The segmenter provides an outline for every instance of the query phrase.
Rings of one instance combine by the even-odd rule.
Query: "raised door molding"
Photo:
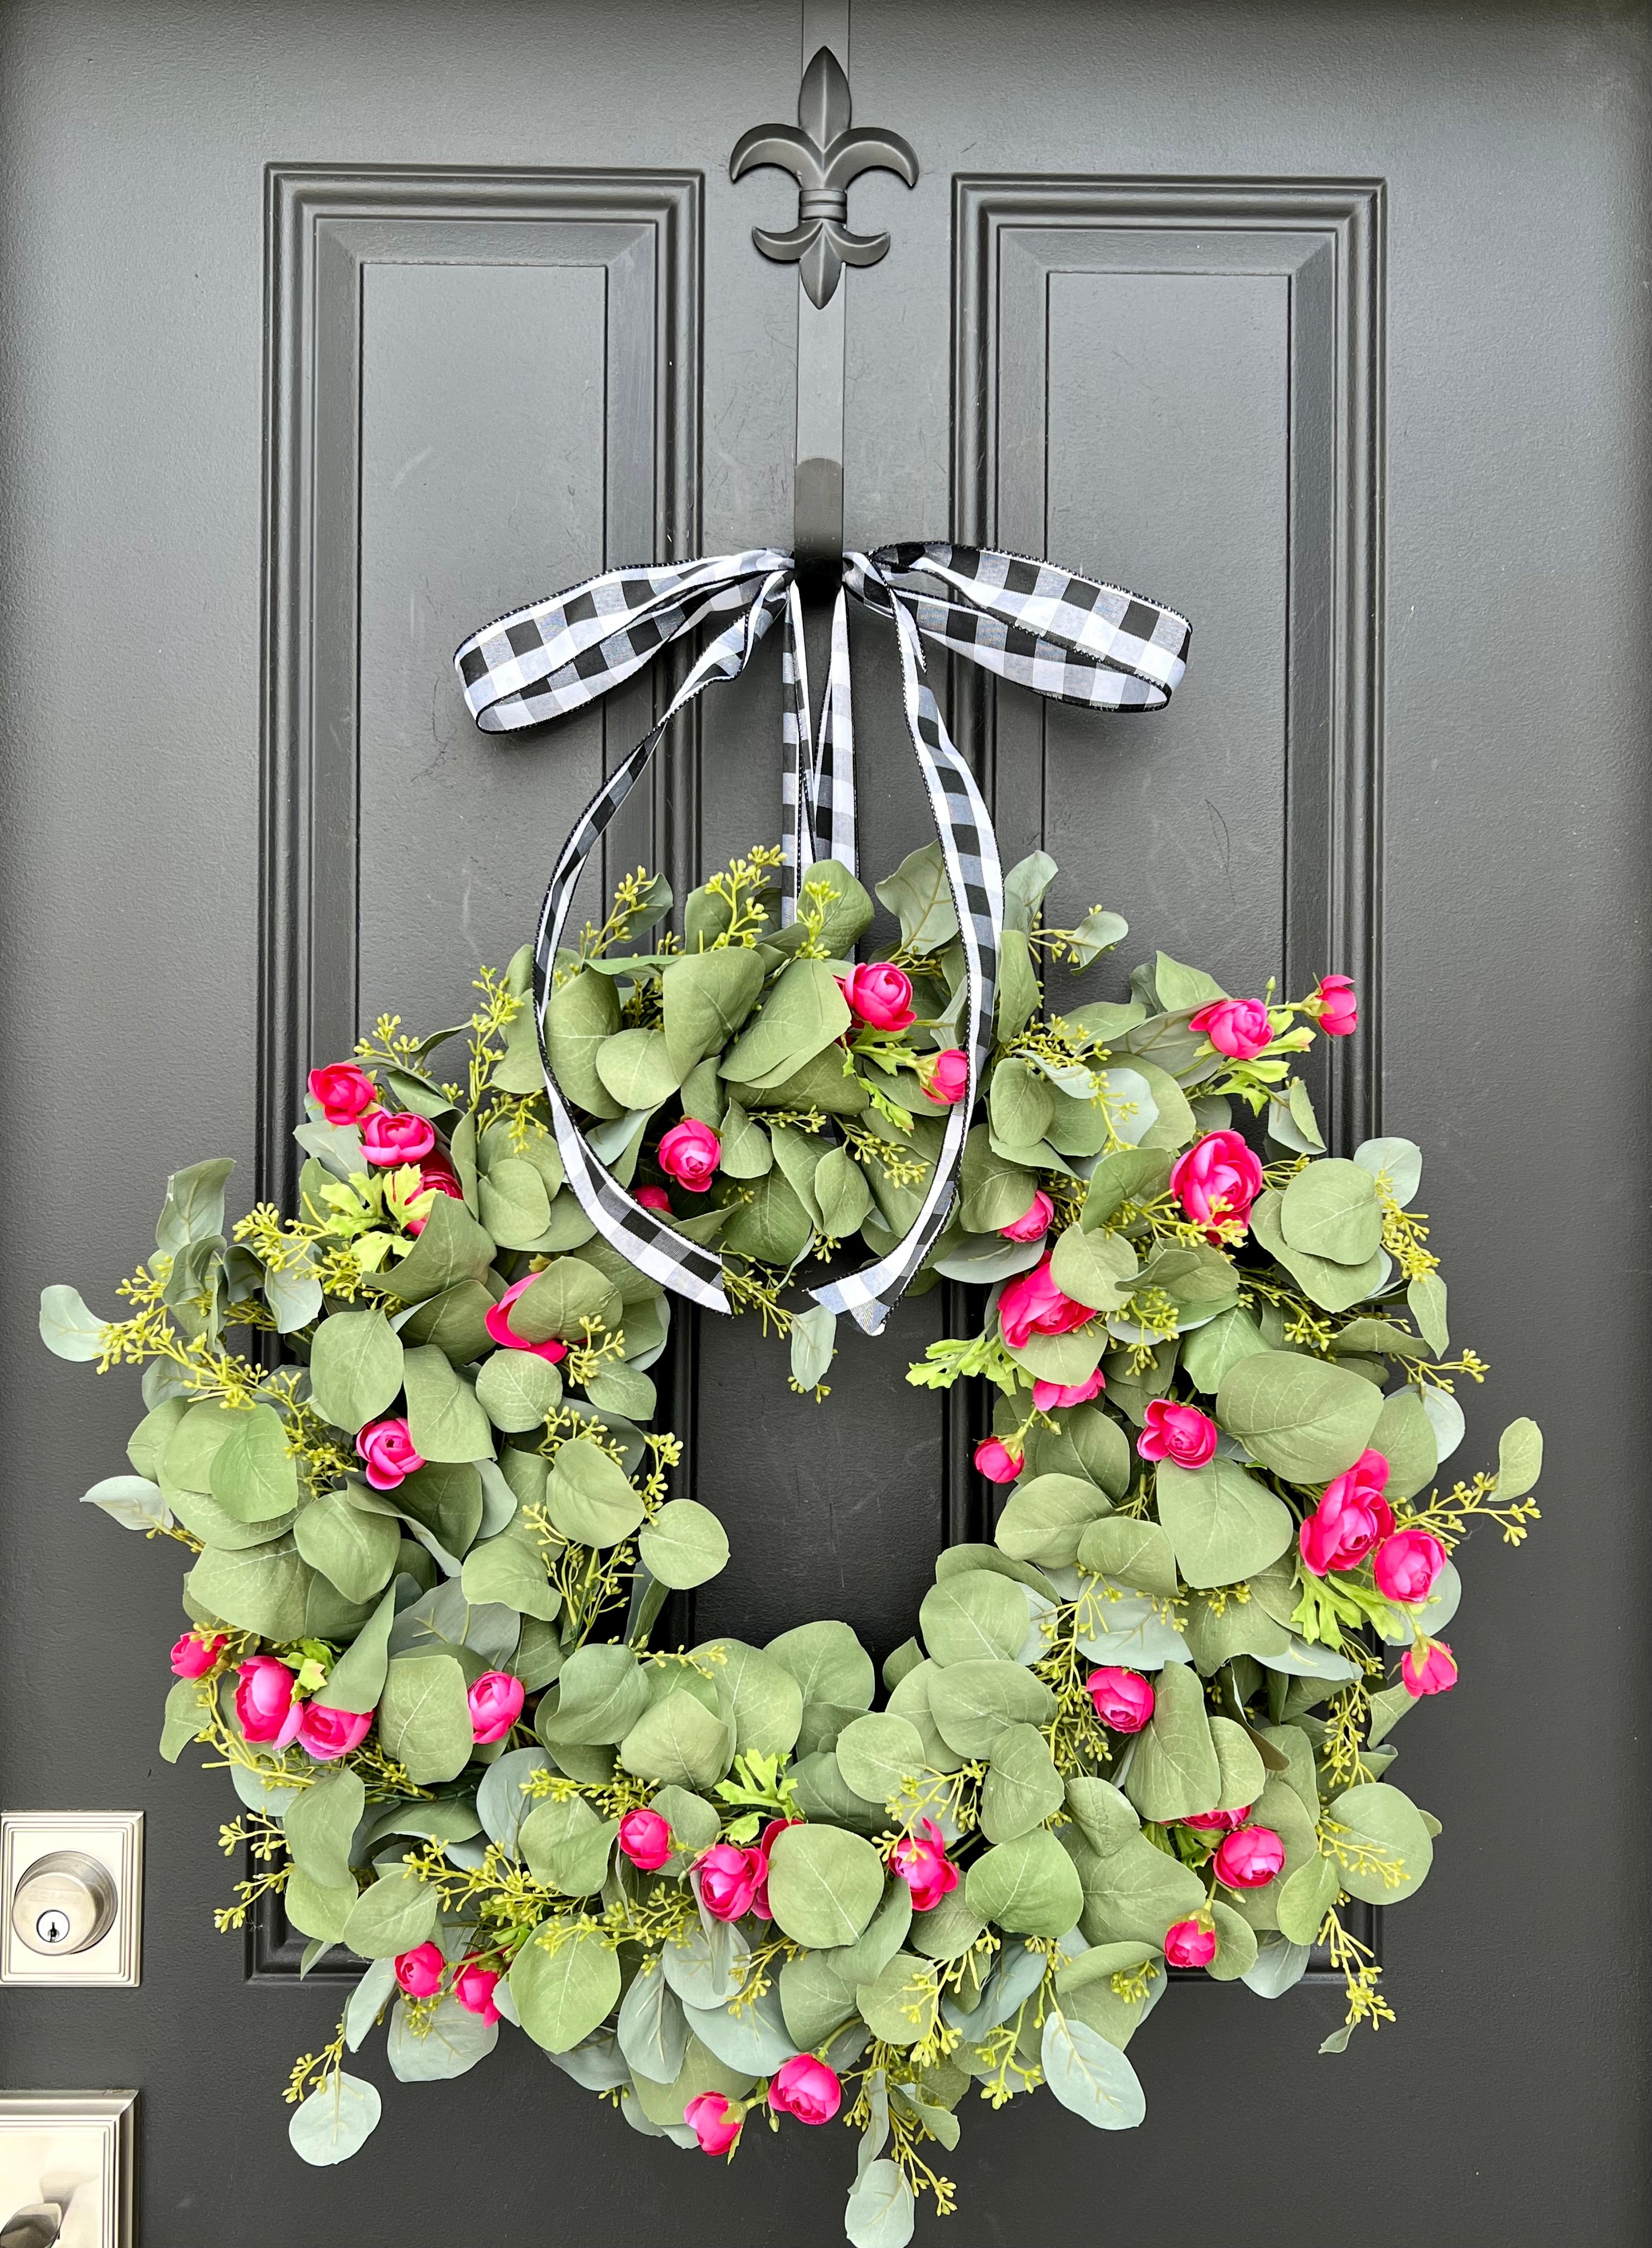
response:
[[[431,269],[494,269],[488,288],[505,289],[525,271],[566,270],[586,329],[575,394],[561,402],[591,419],[593,492],[566,503],[581,514],[565,542],[569,577],[626,562],[694,553],[697,543],[702,182],[697,173],[274,166],[267,170],[265,444],[261,1192],[279,1195],[291,1171],[289,1121],[313,1056],[350,1052],[364,1002],[360,974],[364,615],[371,616],[373,555],[364,552],[364,423],[376,407],[365,362],[370,291],[392,269],[426,268],[435,287],[461,288],[464,278]],[[697,817],[692,755],[672,759],[615,849],[666,865],[677,882],[696,855]],[[559,405],[519,374],[486,429],[498,487],[503,420],[519,426],[525,469],[543,464]],[[501,568],[495,611],[556,586],[532,531],[514,518],[532,502],[507,490],[498,509],[502,555],[513,536],[524,559]],[[447,617],[448,647],[422,646],[409,658],[435,732],[464,717],[447,660],[463,632],[486,620],[482,609]],[[606,770],[648,729],[665,671],[612,697],[593,718]],[[490,329],[486,302],[462,341],[481,367],[517,324],[504,312]],[[555,851],[559,803],[545,807],[544,855]],[[472,544],[485,529],[454,510],[455,536]],[[399,371],[378,379],[392,408]],[[430,318],[453,326],[457,301]]]

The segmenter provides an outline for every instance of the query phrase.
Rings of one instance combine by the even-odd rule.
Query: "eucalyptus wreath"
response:
[[[487,2057],[506,2022],[646,2135],[732,2155],[749,2122],[847,2121],[861,2139],[846,2228],[856,2248],[900,2248],[921,2195],[953,2205],[938,2160],[971,2087],[995,2107],[1037,2086],[1102,2129],[1140,2122],[1145,2097],[1126,2048],[1176,1970],[1281,1995],[1320,1954],[1344,1974],[1347,2016],[1325,2048],[1393,2017],[1353,1904],[1395,1903],[1422,1883],[1440,1826],[1388,1779],[1398,1720],[1455,1681],[1456,1549],[1477,1518],[1525,1539],[1542,1448],[1529,1420],[1505,1430],[1496,1472],[1437,1483],[1464,1429],[1455,1387],[1489,1370],[1471,1349],[1450,1356],[1446,1291],[1419,1210],[1420,1152],[1392,1136],[1330,1155],[1296,1063],[1318,1038],[1354,1031],[1356,997],[1339,976],[1294,1002],[1237,997],[1163,953],[1132,976],[1128,999],[1053,1010],[1043,989],[1052,963],[1084,967],[1126,931],[1100,908],[1068,930],[1041,918],[1054,864],[1040,853],[1011,872],[995,1048],[952,1218],[921,1277],[985,1284],[979,1332],[934,1344],[908,1380],[991,1384],[994,1419],[976,1464],[1005,1494],[992,1540],[943,1551],[908,1638],[881,1671],[844,1621],[811,1621],[767,1642],[654,1646],[668,1594],[709,1581],[730,1552],[715,1511],[668,1491],[682,1447],[654,1423],[668,1300],[599,1235],[566,1183],[544,1094],[528,955],[482,978],[470,1024],[416,1039],[394,1018],[310,1080],[294,1216],[264,1202],[229,1223],[223,1160],[176,1172],[120,1319],[99,1318],[66,1285],[43,1293],[41,1333],[60,1357],[144,1368],[130,1467],[85,1495],[127,1527],[189,1551],[161,1753],[203,1743],[241,1799],[223,1847],[250,1854],[222,1929],[278,1891],[311,1964],[338,1945],[366,1962],[332,2042],[293,2066],[291,2144],[315,2164],[353,2155],[379,2120],[380,2091],[345,2066],[387,2013],[388,2071],[404,2081],[456,2076]],[[826,1396],[831,1316],[789,1292],[855,1232],[881,1251],[916,1208],[964,1074],[950,1042],[963,976],[943,869],[932,846],[878,888],[902,933],[887,961],[852,963],[874,903],[842,866],[817,865],[787,929],[774,913],[774,853],[754,849],[690,896],[671,935],[666,886],[639,873],[558,964],[544,1024],[550,1064],[612,1171],[723,1258],[730,1302],[789,1340],[795,1386]],[[437,1055],[464,1037],[463,1079],[442,1081]]]

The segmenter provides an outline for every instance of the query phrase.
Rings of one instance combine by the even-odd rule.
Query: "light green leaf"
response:
[[[811,959],[792,962],[771,989],[754,1022],[740,1036],[719,1067],[721,1077],[760,1088],[781,1082],[848,1030],[853,1018],[847,1002],[826,961]]]
[[[1157,1463],[1155,1477],[1159,1517],[1188,1585],[1201,1589],[1235,1584],[1262,1569],[1289,1549],[1297,1528],[1289,1509],[1236,1463],[1218,1456],[1196,1470],[1182,1470],[1167,1459]]]
[[[1381,1781],[1360,1785],[1336,1796],[1326,1806],[1326,1816],[1349,1831],[1340,1838],[1343,1854],[1339,1855],[1337,1876],[1340,1888],[1368,1903],[1394,1903],[1412,1894],[1424,1881],[1432,1864],[1432,1841],[1420,1812],[1401,1791]]]
[[[909,853],[887,879],[874,886],[881,903],[901,919],[902,950],[925,956],[939,951],[958,936],[958,924],[939,844],[932,842]]]
[[[408,2082],[446,2080],[465,2073],[492,2052],[498,2039],[498,2023],[487,2021],[462,2005],[450,1992],[441,1998],[435,2008],[421,2012],[418,2030],[411,2029],[408,2001],[399,2000],[391,2015],[387,2040],[387,2060],[398,2080]]]
[[[695,2037],[724,2065],[750,2074],[771,2072],[796,2054],[798,2048],[786,2030],[778,1990],[771,1987],[754,1998],[744,1999],[737,2012],[728,2008],[686,2009],[687,2019]]]
[[[936,1972],[929,1961],[897,1950],[876,1976],[856,1980],[856,2001],[862,2018],[875,2037],[894,2046],[915,2046],[933,2033],[939,2009],[939,1990]]]
[[[620,2049],[634,2075],[662,2084],[672,2084],[682,2068],[689,2039],[689,2025],[682,2005],[655,1961],[647,1959],[626,1993],[618,2015],[617,2035]]]
[[[1051,1278],[1065,1294],[1095,1310],[1109,1313],[1122,1310],[1137,1285],[1139,1264],[1134,1247],[1121,1235],[1071,1225],[1059,1236],[1052,1256]]]
[[[1000,1732],[994,1742],[980,1800],[981,1826],[991,1843],[1012,1841],[1042,1826],[1064,1802],[1064,1787],[1044,1735],[1032,1725],[1012,1725]]]
[[[573,1744],[618,1744],[648,1707],[648,1678],[628,1648],[596,1641],[579,1646],[568,1656],[559,1677],[557,1696],[550,1724],[557,1738]]]
[[[709,1788],[727,1772],[734,1755],[734,1724],[710,1711],[691,1692],[681,1688],[669,1691],[632,1727],[620,1744],[619,1761],[625,1770],[644,1779],[694,1789]]]
[[[1210,1714],[1208,1721],[1220,1769],[1219,1791],[1203,1808],[1237,1809],[1249,1807],[1260,1798],[1266,1782],[1266,1773],[1262,1759],[1246,1728],[1230,1719]]]
[[[1085,1897],[1073,1860],[1048,1830],[1041,1826],[1011,1841],[994,1845],[971,1864],[964,1883],[969,1908],[1002,1929],[1019,1934],[1049,1936],[1063,1935],[1079,1922]]]
[[[563,1895],[586,1896],[599,1889],[607,1875],[618,1821],[603,1821],[582,1797],[573,1796],[564,1801],[549,1799],[538,1803],[520,1823],[518,1849],[533,1878]]]
[[[1169,1539],[1160,1525],[1124,1516],[1109,1516],[1090,1523],[1081,1536],[1077,1558],[1080,1567],[1146,1593],[1171,1598],[1178,1590],[1176,1559]]]
[[[1500,1437],[1497,1479],[1498,1498],[1508,1499],[1522,1497],[1536,1485],[1542,1470],[1543,1442],[1540,1429],[1533,1421],[1522,1417],[1507,1425]]]
[[[808,1247],[814,1229],[809,1212],[785,1173],[776,1167],[757,1181],[748,1200],[737,1204],[722,1234],[723,1244],[737,1253],[773,1266],[789,1267]]]
[[[288,2135],[294,2152],[312,2166],[334,2166],[356,2153],[378,2124],[381,2112],[381,2097],[374,2086],[342,2071],[310,2094],[294,2110],[290,2120]]]
[[[320,1776],[312,1785],[299,1791],[284,1820],[287,1845],[295,1867],[321,1886],[339,1888],[351,1886],[350,1845],[365,1806],[365,1786],[359,1774],[339,1767]]]
[[[1003,1227],[1028,1215],[1038,1190],[1034,1171],[994,1150],[987,1128],[977,1125],[967,1136],[961,1167],[961,1222],[968,1233],[984,1235],[1000,1233]]]
[[[422,1230],[407,1256],[374,1277],[374,1285],[402,1304],[422,1303],[467,1281],[481,1281],[494,1255],[494,1243],[462,1203],[449,1196],[436,1196]]]
[[[235,1166],[231,1159],[210,1159],[183,1169],[168,1178],[166,1199],[156,1228],[156,1249],[176,1256],[189,1244],[222,1235],[224,1229],[224,1187]]]
[[[466,1599],[476,1603],[497,1602],[547,1622],[554,1619],[560,1607],[560,1594],[549,1582],[543,1565],[527,1545],[518,1539],[504,1534],[474,1546],[464,1559],[461,1580]]]
[[[403,1353],[401,1340],[380,1310],[332,1313],[318,1326],[312,1346],[311,1381],[312,1400],[322,1418],[353,1434],[386,1412],[401,1388]]]
[[[102,1339],[106,1323],[88,1310],[78,1291],[64,1283],[43,1288],[40,1300],[39,1331],[43,1342],[57,1355],[70,1361],[86,1362],[102,1355]]]
[[[1155,956],[1153,981],[1159,1004],[1165,1011],[1174,1013],[1197,1010],[1213,1001],[1229,996],[1206,972],[1189,966],[1160,951]]]
[[[348,1600],[370,1600],[387,1586],[395,1566],[400,1540],[400,1527],[394,1518],[357,1509],[342,1491],[315,1498],[298,1517],[293,1533],[298,1550],[306,1562],[326,1577]],[[221,1463],[231,1448],[227,1445],[218,1456]]]
[[[1408,1304],[1422,1336],[1437,1357],[1443,1357],[1449,1347],[1448,1300],[1446,1284],[1434,1272],[1409,1282],[1407,1292]]]
[[[884,1894],[884,1868],[879,1854],[868,1841],[839,1828],[805,1824],[788,1826],[777,1836],[771,1853],[768,1897],[776,1922],[785,1936],[814,1950],[852,1943],[868,1924]]]
[[[572,1542],[602,1550],[618,1544],[637,1528],[645,1517],[642,1500],[617,1463],[594,1443],[581,1437],[564,1443],[556,1455],[547,1487],[545,1506],[553,1525]]]
[[[695,1650],[696,1655],[719,1662],[715,1672],[718,1713],[734,1721],[736,1752],[781,1757],[790,1753],[797,1743],[803,1718],[803,1694],[794,1677],[767,1653],[742,1641],[726,1638],[708,1642]]]
[[[1316,1942],[1325,1914],[1335,1899],[1340,1886],[1337,1868],[1332,1860],[1317,1854],[1299,1866],[1280,1884],[1275,1902],[1280,1932],[1294,1943],[1311,1946]]]
[[[1366,1446],[1382,1406],[1381,1393],[1358,1375],[1298,1354],[1268,1351],[1248,1356],[1229,1368],[1217,1391],[1217,1418],[1265,1464],[1295,1483],[1325,1482],[1351,1465]]]
[[[437,1347],[427,1344],[405,1353],[403,1369],[409,1432],[414,1447],[428,1463],[462,1463],[492,1455],[493,1441],[490,1422],[471,1386],[453,1367]]]
[[[478,1204],[482,1222],[499,1245],[520,1249],[536,1246],[550,1223],[550,1195],[537,1166],[520,1157],[507,1157],[494,1161],[478,1181]]]
[[[915,1727],[906,1717],[887,1712],[860,1717],[843,1728],[837,1738],[836,1753],[840,1772],[855,1794],[868,1802],[882,1806],[895,1797],[907,1781],[916,1779],[927,1767],[922,1740]]]
[[[582,1929],[568,1937],[566,1922],[548,1922],[524,1943],[510,1972],[507,1984],[524,2031],[550,2053],[566,2053],[605,2019],[620,1994],[621,1975],[617,1956],[600,1935]],[[554,1949],[547,1949],[546,1936],[563,1937]]]
[[[620,1292],[594,1264],[575,1257],[563,1257],[535,1278],[512,1305],[509,1316],[511,1330],[526,1342],[539,1342],[553,1338],[578,1341],[587,1321],[616,1329],[623,1323]]]
[[[1285,1239],[1294,1249],[1346,1266],[1360,1266],[1374,1255],[1381,1242],[1382,1214],[1373,1175],[1356,1162],[1326,1158],[1312,1162],[1292,1176],[1284,1192],[1278,1214]]]
[[[476,1396],[494,1427],[507,1433],[524,1433],[539,1427],[560,1402],[563,1386],[557,1367],[532,1352],[499,1348],[483,1363],[476,1378]]]
[[[852,2248],[907,2248],[915,2230],[915,2202],[913,2191],[900,2167],[887,2158],[880,2157],[870,2162],[849,2193],[845,2213],[845,2234]]]
[[[468,1703],[465,1674],[454,1656],[442,1652],[426,1655],[398,1655],[390,1660],[379,1707],[379,1734],[387,1755],[405,1766],[415,1785],[455,1779],[470,1759],[474,1732]]]
[[[994,1535],[999,1549],[1012,1558],[1046,1566],[1069,1566],[1077,1558],[1080,1539],[1088,1524],[1111,1511],[1104,1493],[1086,1479],[1066,1474],[1052,1473],[1033,1477],[1013,1490]]]
[[[765,1651],[797,1680],[806,1703],[833,1703],[850,1709],[865,1710],[871,1704],[876,1683],[873,1662],[847,1624],[834,1621],[824,1621],[796,1628],[767,1643]]]
[[[949,1575],[926,1593],[920,1612],[920,1627],[930,1656],[941,1664],[982,1658],[1016,1661],[1027,1635],[1027,1610],[1021,1589],[1013,1580],[985,1569]]]
[[[1140,1818],[1123,1793],[1111,1783],[1089,1775],[1075,1775],[1066,1779],[1065,1791],[1067,1807],[1090,1849],[1099,1858],[1109,1857],[1140,1832]]]
[[[103,1479],[83,1495],[81,1503],[93,1504],[126,1528],[147,1532],[170,1525],[174,1518],[158,1485],[143,1476],[117,1476]]]
[[[436,1928],[440,1899],[437,1892],[407,1868],[383,1875],[360,1895],[346,1924],[343,1941],[360,1957],[370,1959],[398,1956],[428,1940]]]
[[[271,1543],[236,1552],[209,1546],[200,1555],[185,1580],[190,1596],[207,1613],[228,1625],[279,1643],[304,1635],[309,1573],[287,1535]]]
[[[1055,1701],[1048,1687],[1016,1662],[998,1661],[969,1661],[932,1670],[928,1678],[928,1703],[942,1737],[961,1755],[971,1758],[990,1755],[999,1734],[1011,1724],[1045,1724],[1054,1714]]]
[[[284,1422],[272,1407],[258,1403],[248,1412],[237,1413],[227,1436],[214,1454],[209,1472],[211,1494],[226,1512],[241,1522],[259,1522],[290,1514],[298,1504],[298,1489],[296,1459],[289,1454]]]
[[[1367,1141],[1355,1149],[1353,1162],[1378,1179],[1386,1175],[1392,1197],[1402,1209],[1409,1205],[1420,1189],[1422,1160],[1421,1150],[1412,1141],[1401,1137],[1384,1137]]]
[[[763,956],[753,949],[737,946],[679,957],[665,968],[661,979],[665,1040],[670,1065],[679,1084],[696,1063],[720,1051],[744,1022],[762,990],[764,976]]]
[[[1203,1685],[1188,1666],[1168,1665],[1157,1679],[1155,1706],[1149,1724],[1138,1737],[1124,1789],[1143,1820],[1167,1824],[1214,1806],[1221,1791],[1221,1770],[1206,1711]]]
[[[612,1099],[597,1070],[596,1057],[604,1040],[620,1029],[620,999],[610,980],[586,968],[550,993],[545,1017],[546,1048],[554,1076],[566,1098],[597,1118],[610,1119],[622,1113],[621,1105]]]
[[[1432,1423],[1416,1390],[1409,1387],[1385,1399],[1368,1443],[1389,1462],[1389,1475],[1384,1491],[1390,1502],[1412,1497],[1432,1481],[1437,1466],[1436,1438]]]
[[[1251,1312],[1238,1306],[1222,1312],[1188,1336],[1182,1346],[1181,1362],[1191,1382],[1206,1395],[1216,1393],[1229,1369],[1245,1357],[1265,1352],[1269,1347]]]
[[[1161,1947],[1169,1924],[1196,1911],[1205,1901],[1204,1885],[1196,1874],[1137,1833],[1128,1838],[1104,1859],[1093,1861],[1093,1869],[1080,1868],[1086,1894],[1081,1930],[1092,1944],[1139,1939]]]
[[[999,1061],[993,1072],[989,1093],[989,1110],[992,1131],[1002,1144],[1018,1148],[1031,1148],[1042,1140],[1053,1115],[1053,1100],[1049,1084],[1024,1060],[1012,1057]]]
[[[686,1590],[708,1581],[725,1567],[730,1552],[727,1535],[717,1518],[707,1508],[692,1500],[669,1500],[642,1530],[638,1544],[641,1559],[655,1579],[674,1589]]]
[[[326,1706],[358,1714],[375,1708],[383,1688],[387,1665],[387,1640],[394,1615],[394,1587],[386,1592],[372,1615],[335,1662],[319,1696]]]

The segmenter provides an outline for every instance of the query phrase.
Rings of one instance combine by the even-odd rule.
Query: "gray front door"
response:
[[[884,174],[853,188],[853,221],[895,246],[847,294],[847,526],[850,542],[984,538],[1163,597],[1196,623],[1193,670],[1163,717],[1126,726],[957,685],[959,734],[987,781],[1009,859],[1041,843],[1062,863],[1057,905],[1124,913],[1143,951],[1208,963],[1232,989],[1353,972],[1366,1000],[1358,1056],[1333,1089],[1345,1140],[1387,1129],[1427,1151],[1457,1319],[1494,1367],[1469,1401],[1471,1452],[1518,1411],[1543,1420],[1551,1448],[1546,1520],[1519,1556],[1481,1540],[1457,1638],[1464,1679],[1407,1744],[1416,1792],[1444,1819],[1430,1894],[1384,1936],[1398,2025],[1320,2060],[1334,1996],[1310,1983],[1272,2007],[1203,1983],[1173,1994],[1136,2046],[1146,2125],[1104,2142],[1047,2100],[974,2114],[949,2165],[963,2212],[943,2237],[969,2243],[1626,2244],[1643,2237],[1647,8],[1172,0],[1148,10],[1066,0],[853,0],[851,62],[858,117],[904,134],[923,169],[911,192]],[[840,2239],[846,2147],[837,2133],[753,2134],[734,2171],[634,2138],[521,2041],[455,2083],[398,2090],[364,2153],[336,2171],[301,2167],[278,2099],[289,2059],[331,2034],[339,1984],[298,1984],[295,1947],[210,1926],[235,1872],[215,1848],[223,1773],[156,1758],[177,1576],[76,1498],[120,1463],[133,1377],[93,1383],[34,1339],[42,1283],[70,1277],[105,1303],[169,1169],[233,1152],[244,1201],[276,1179],[298,1073],[387,1008],[432,1029],[529,935],[550,858],[604,762],[644,730],[655,685],[548,736],[500,743],[465,716],[449,657],[461,634],[519,602],[618,562],[788,543],[796,276],[762,262],[749,233],[791,223],[793,192],[778,174],[730,184],[727,155],[748,127],[793,113],[800,10],[785,0],[463,7],[39,0],[4,10],[5,1500],[0,1755],[10,1806],[143,1809],[148,1822],[147,1925],[139,1991],[9,1991],[0,2012],[0,2072],[17,2087],[140,2086],[143,2238],[153,2248]],[[939,1293],[908,1306],[881,1342],[847,1345],[818,1408],[745,1326],[706,1319],[683,1345],[684,1487],[716,1507],[734,1542],[734,1565],[701,1599],[702,1631],[761,1638],[813,1614],[838,1614],[881,1652],[904,1637],[946,1536],[970,1534],[965,1424],[901,1374],[951,1308]],[[616,855],[659,855],[681,887],[778,826],[776,659],[718,693]],[[864,855],[877,873],[925,838],[878,627],[858,627]]]

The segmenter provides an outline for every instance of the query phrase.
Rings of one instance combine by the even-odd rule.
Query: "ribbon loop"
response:
[[[738,677],[777,618],[783,620],[783,922],[792,922],[810,867],[828,857],[855,871],[855,800],[847,597],[891,620],[895,631],[908,732],[925,785],[957,917],[965,963],[967,1090],[948,1111],[943,1141],[918,1216],[894,1250],[866,1268],[811,1291],[816,1302],[876,1333],[948,1221],[970,1115],[991,1053],[1004,906],[1002,871],[991,819],[969,767],[951,742],[927,675],[923,639],[1048,698],[1109,710],[1162,709],[1182,678],[1191,634],[1186,620],[1165,607],[1022,556],[943,543],[908,543],[844,555],[817,746],[813,734],[802,614],[792,556],[768,548],[663,566],[612,571],[498,620],[465,641],[454,658],[469,709],[483,731],[517,731],[586,706],[639,672],[670,643],[733,613],[703,649],[660,720],[606,780],[564,844],[548,884],[535,942],[534,1004],[547,1100],[569,1185],[594,1225],[620,1252],[654,1279],[711,1310],[729,1311],[720,1258],[641,1205],[615,1179],[567,1107],[550,1063],[544,1018],[579,874],[678,713],[709,685]]]

